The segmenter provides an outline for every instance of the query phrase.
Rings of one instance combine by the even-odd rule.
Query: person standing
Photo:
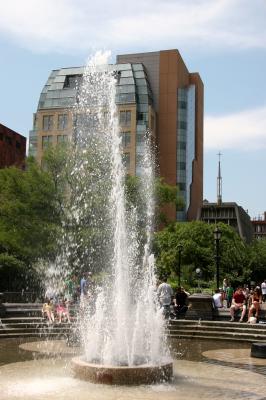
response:
[[[261,285],[262,299],[263,303],[264,302],[266,301],[266,280],[264,280]]]
[[[172,288],[167,282],[167,280],[166,276],[163,280],[163,282],[158,286],[157,293],[161,307],[164,309],[164,315],[167,316],[170,314],[170,307],[172,300],[173,292]]]
[[[232,301],[234,290],[229,281],[228,286],[226,289],[226,294],[227,308],[230,308],[232,303]]]

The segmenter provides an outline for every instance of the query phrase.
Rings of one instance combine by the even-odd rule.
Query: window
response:
[[[53,115],[46,115],[44,116],[43,117],[43,130],[45,131],[52,130],[53,128]]]
[[[0,133],[0,140],[3,141],[4,140],[4,136],[3,133]]]
[[[130,165],[130,153],[124,153],[122,156],[123,165],[124,165],[126,169],[129,169]]]
[[[131,139],[131,133],[129,132],[122,132],[122,143],[123,147],[128,147],[126,146],[130,145]]]
[[[181,150],[186,150],[186,142],[182,141],[181,140],[178,144],[178,148]]]
[[[58,115],[58,130],[63,130],[67,128],[68,120],[68,115],[66,114],[62,114]]]
[[[178,169],[181,170],[186,170],[186,163],[184,162],[178,162]]]
[[[178,100],[178,108],[181,109],[187,109],[187,102],[182,100]]]
[[[143,144],[145,141],[145,136],[141,134],[137,134],[136,137],[136,143],[139,144]]]
[[[68,135],[58,135],[57,138],[57,142],[58,144],[63,143],[68,141]]]
[[[182,182],[178,182],[180,183],[177,183],[177,187],[178,186],[180,191],[185,191],[186,189],[186,184]]]
[[[64,86],[63,86],[64,88],[75,89],[80,85],[82,79],[82,75],[74,74],[76,75],[67,75],[65,79]]]
[[[51,145],[53,140],[53,136],[49,135],[51,136],[42,136],[42,149],[44,149],[48,148],[49,145]]]
[[[153,115],[151,115],[151,129],[153,130],[155,126],[155,120]]]
[[[5,136],[5,141],[10,145],[12,145],[12,138],[8,136]]]
[[[21,148],[21,143],[17,141],[16,142],[16,148],[19,149]]]
[[[119,119],[119,123],[123,126],[130,126],[131,124],[131,111],[127,110],[128,111],[120,111]]]
[[[138,123],[144,123],[148,122],[148,113],[140,112],[138,112],[137,115]]]
[[[178,128],[181,129],[186,129],[187,128],[187,124],[186,121],[178,121]]]

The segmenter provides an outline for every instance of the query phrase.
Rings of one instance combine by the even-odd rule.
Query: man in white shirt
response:
[[[262,301],[265,302],[266,300],[266,281],[265,279],[263,283],[262,281],[261,287],[262,297]]]
[[[223,298],[222,294],[218,288],[217,290],[216,288],[215,293],[213,296],[213,301],[216,309],[217,308],[222,308],[223,306]]]
[[[162,283],[158,286],[157,292],[161,306],[170,306],[172,300],[173,292],[172,288],[167,282],[166,283],[167,279],[164,279]]]

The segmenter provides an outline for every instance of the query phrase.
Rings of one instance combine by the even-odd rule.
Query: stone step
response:
[[[198,334],[191,335],[185,334],[181,334],[177,336],[173,335],[168,335],[168,338],[173,339],[180,339],[199,340],[210,340],[219,341],[236,342],[251,343],[255,341],[260,341],[264,342],[266,340],[264,339],[261,340],[257,338],[253,338],[247,339],[249,338],[235,337],[231,336],[233,337],[226,338],[223,336],[206,336]]]
[[[266,324],[257,323],[255,324],[250,324],[246,322],[242,323],[237,322],[237,321],[233,322],[227,321],[205,321],[201,320],[201,321],[190,320],[180,319],[176,320],[170,319],[168,323],[168,325],[176,325],[185,326],[183,325],[190,326],[213,326],[219,329],[219,328],[224,329],[227,327],[231,328],[244,326],[249,329],[259,329],[266,330]]]
[[[33,328],[37,329],[46,328],[50,325],[45,321],[44,321],[36,323],[37,322],[26,322],[12,323],[8,323],[4,324],[2,329],[22,328]],[[53,323],[53,326],[60,327],[71,327],[73,323],[69,323],[63,322],[61,324],[57,323]],[[1,330],[1,326],[0,324],[0,328]]]
[[[71,332],[71,328],[69,326],[68,328],[64,327],[55,327],[51,325],[52,326],[48,326],[41,328],[13,328],[1,329],[0,332],[1,334],[6,333],[22,333],[20,334],[27,333],[43,333],[58,332],[67,333]]]
[[[192,329],[190,330],[172,330],[167,332],[168,336],[173,337],[180,337],[184,335],[190,336],[190,337],[194,336],[217,337],[222,335],[222,337],[226,340],[231,338],[235,338],[235,339],[239,338],[247,340],[255,340],[266,341],[266,333],[264,334],[257,334],[242,332],[237,333],[235,332],[222,332],[206,331],[208,330],[203,331],[199,330],[196,331]]]
[[[49,332],[49,334],[45,333],[29,332],[25,333],[1,333],[1,330],[0,333],[0,339],[3,338],[18,338],[22,337],[24,338],[31,337],[33,338],[38,337],[42,338],[59,337],[67,337],[66,333],[62,332]]]
[[[219,327],[203,325],[199,326],[199,325],[168,325],[167,329],[171,332],[171,331],[178,330],[189,330],[193,329],[195,332],[198,331],[213,331],[219,333],[225,333],[227,332],[232,333],[236,333],[247,332],[251,334],[265,334],[266,336],[266,329],[261,329],[251,328],[250,329],[249,324],[246,324],[242,323],[244,324],[238,324],[241,325],[236,327],[236,326],[232,327],[228,326],[224,327]]]

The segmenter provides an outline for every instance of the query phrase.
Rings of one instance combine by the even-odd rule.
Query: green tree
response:
[[[0,266],[2,273],[8,266],[15,271],[25,269],[25,265],[29,268],[39,257],[47,257],[55,252],[55,245],[54,240],[59,220],[59,216],[55,202],[55,190],[49,174],[41,169],[32,159],[28,159],[26,171],[21,170],[13,167],[0,170]]]
[[[199,221],[193,221],[195,222],[173,223],[155,235],[154,247],[157,260],[156,264],[158,269],[158,273],[171,275],[176,278],[179,259],[179,245],[182,245],[182,276],[189,285],[195,285],[196,276],[195,272],[196,268],[200,268],[202,272],[202,278],[206,283],[206,285],[214,285],[215,267],[215,246],[213,234],[214,225]],[[247,263],[247,247],[233,228],[224,224],[218,224],[219,228],[222,232],[220,246],[220,253],[221,257],[220,268],[220,273],[221,281],[226,275],[234,284],[242,282],[245,278],[245,274]]]

